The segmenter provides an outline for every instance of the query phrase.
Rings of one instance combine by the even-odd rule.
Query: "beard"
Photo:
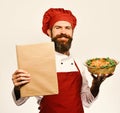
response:
[[[58,52],[63,53],[69,51],[70,47],[71,49],[72,37],[69,36],[65,34],[61,33],[60,35],[56,35],[56,36],[52,38],[53,43],[54,41],[55,46],[55,50]],[[66,42],[57,40],[59,39],[57,38],[62,38],[63,37],[68,39],[68,41]]]

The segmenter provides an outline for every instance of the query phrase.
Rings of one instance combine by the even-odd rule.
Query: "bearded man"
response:
[[[72,43],[74,30],[77,22],[77,20],[70,10],[66,10],[62,8],[49,8],[45,13],[43,17],[43,24],[42,28],[43,32],[51,38],[51,41],[53,41],[55,45],[56,57],[56,70],[58,81],[59,94],[42,96],[44,97],[38,96],[36,97],[38,102],[39,106],[40,113],[84,113],[83,105],[84,106],[85,105],[87,107],[91,105],[91,104],[95,99],[98,94],[100,86],[104,79],[108,77],[109,76],[100,76],[94,77],[96,76],[92,75],[93,79],[91,88],[88,86],[88,82],[84,74],[84,71],[78,67],[77,63],[71,55],[70,52],[71,45]],[[14,73],[13,72],[12,79],[14,84],[13,97],[15,101],[16,104],[19,105],[23,104],[29,97],[27,97],[21,98],[20,93],[20,86],[21,86],[30,82],[30,73],[29,73],[24,70],[17,69]]]

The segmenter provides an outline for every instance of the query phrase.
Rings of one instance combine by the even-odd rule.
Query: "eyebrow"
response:
[[[68,26],[70,25],[66,26],[56,25],[53,27],[63,27],[72,28],[72,26]]]

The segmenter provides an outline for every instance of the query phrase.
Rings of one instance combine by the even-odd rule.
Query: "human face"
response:
[[[51,38],[51,39],[55,44],[55,49],[57,52],[64,53],[68,51],[69,51],[69,50],[71,46],[72,39],[73,31],[72,27],[70,23],[66,21],[59,21],[55,23],[51,30],[49,30],[49,33],[48,33]]]

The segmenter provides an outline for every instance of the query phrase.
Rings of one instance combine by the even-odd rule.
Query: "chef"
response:
[[[80,64],[71,56],[70,50],[72,43],[74,30],[77,22],[77,20],[70,10],[66,10],[62,8],[49,8],[45,13],[43,17],[42,25],[42,29],[45,34],[50,37],[52,42],[53,41],[55,45],[56,57],[56,70],[58,81],[58,83],[59,93],[54,95],[38,96],[36,97],[39,105],[39,113],[84,113],[83,105],[84,106],[89,107],[94,101],[98,95],[100,86],[103,81],[109,76],[99,75],[97,77],[92,74],[93,79],[91,87],[88,86],[88,82],[85,76],[85,72],[81,66],[77,66]],[[14,89],[12,94],[14,100],[17,105],[20,105],[27,101],[28,97],[21,97],[20,93],[20,89],[22,85],[29,83],[32,78],[31,79],[30,72],[29,74],[26,70],[18,69],[13,73],[12,78],[12,80],[14,85]]]

